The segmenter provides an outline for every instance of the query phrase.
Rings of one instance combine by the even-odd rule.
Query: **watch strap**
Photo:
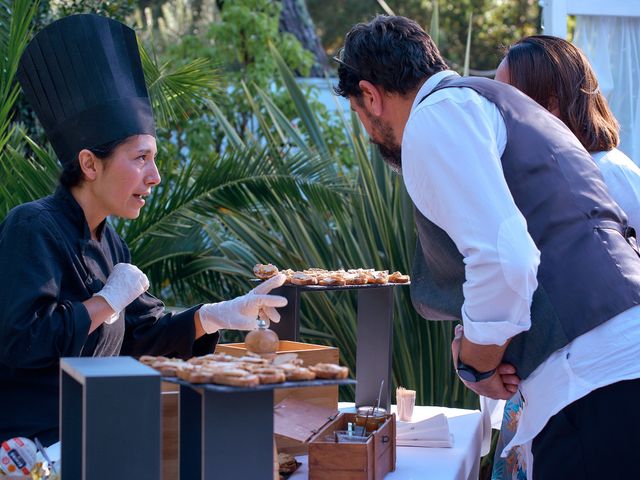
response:
[[[458,355],[458,359],[456,371],[458,375],[461,379],[471,383],[475,383],[483,380],[490,377],[496,373],[497,367],[491,370],[483,372],[479,372],[478,370],[471,366],[461,361]]]

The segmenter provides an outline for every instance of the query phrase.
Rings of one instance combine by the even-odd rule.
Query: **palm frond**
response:
[[[200,113],[208,102],[212,100],[219,92],[220,75],[209,59],[203,58],[198,58],[184,64],[178,65],[168,62],[158,62],[152,57],[144,46],[139,41],[139,48],[144,72],[157,123],[161,128],[166,128],[174,124],[179,119],[185,119]]]
[[[329,150],[322,131],[305,97],[297,83],[293,74],[278,51],[270,44],[271,52],[275,59],[280,74],[289,94],[290,94],[294,103],[302,123],[305,127],[312,140],[313,144],[321,155],[329,156]]]
[[[18,128],[13,131],[7,144],[0,155],[0,176],[8,181],[0,182],[0,218],[4,218],[10,209],[22,203],[40,198],[54,192],[60,170],[60,166],[55,155],[50,151],[39,146],[21,130]],[[33,157],[25,157],[22,148],[26,143],[33,153]]]
[[[11,122],[11,113],[18,96],[19,88],[15,81],[15,77],[20,57],[30,37],[31,29],[30,25],[37,8],[38,2],[24,1],[9,1],[3,0],[0,4],[0,152],[2,152],[12,133]]]

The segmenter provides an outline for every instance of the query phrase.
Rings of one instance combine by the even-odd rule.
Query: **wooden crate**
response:
[[[355,425],[355,413],[341,414],[318,433],[309,443],[309,480],[382,480],[387,473],[395,470],[396,462],[396,427],[394,414],[389,414],[385,423],[373,433],[366,443],[334,443],[333,438],[334,432],[338,430],[347,430],[347,423],[352,421]]]
[[[179,385],[162,381],[161,397],[162,419],[162,480],[179,480],[179,474]]]
[[[339,363],[339,348],[284,340],[279,342],[277,354],[288,353],[296,353],[303,362],[303,366],[313,365],[317,363]],[[338,403],[338,386],[329,386],[325,387],[301,388],[274,390],[274,405],[276,405],[286,398],[294,398],[305,401],[317,406],[329,408],[336,410]],[[216,353],[226,353],[235,356],[242,356],[246,354],[246,349],[244,343],[235,343],[231,344],[218,344],[216,348]]]
[[[334,347],[284,340],[280,340],[276,354],[291,353],[296,353],[303,362],[303,366],[313,365],[317,363],[338,363],[339,357],[339,352],[338,348]],[[226,353],[235,356],[242,356],[247,353],[244,343],[230,343],[226,344],[217,344],[215,353]]]

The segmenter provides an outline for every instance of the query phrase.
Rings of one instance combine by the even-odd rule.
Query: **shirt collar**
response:
[[[82,238],[86,240],[90,240],[91,236],[88,224],[83,210],[70,191],[66,186],[60,184],[56,189],[54,196],[55,199],[63,204],[66,215],[71,219],[73,224],[77,226],[82,235]],[[106,221],[103,221],[101,225],[98,228],[98,238],[101,238]]]
[[[412,105],[411,111],[413,111],[422,100],[426,96],[444,79],[451,76],[459,76],[455,71],[451,70],[445,70],[437,73],[429,77],[419,90],[416,96]]]

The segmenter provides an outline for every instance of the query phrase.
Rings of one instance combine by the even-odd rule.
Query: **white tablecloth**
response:
[[[426,406],[416,406],[414,410],[414,420],[421,420],[442,413],[447,416],[450,430],[453,435],[453,448],[445,448],[397,447],[397,455],[396,470],[385,476],[385,480],[451,480],[457,480],[478,479],[479,466],[484,429],[483,420],[479,411]],[[304,480],[308,478],[307,457],[301,456],[296,458],[304,464],[289,478],[292,480]],[[349,404],[340,403],[340,411],[348,411]]]

